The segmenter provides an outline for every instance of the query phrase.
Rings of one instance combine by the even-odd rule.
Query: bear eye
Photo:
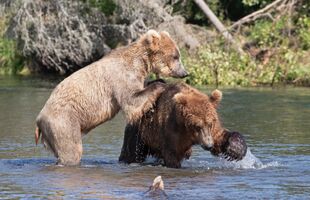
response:
[[[174,60],[178,60],[179,58],[179,56],[178,55],[174,55],[173,58]]]

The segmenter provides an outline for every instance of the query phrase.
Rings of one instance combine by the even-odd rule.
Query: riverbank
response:
[[[249,55],[240,55],[233,51],[228,51],[223,48],[224,47],[208,45],[199,49],[194,55],[189,55],[185,52],[183,58],[184,64],[190,72],[190,76],[186,80],[187,83],[198,86],[200,85],[235,86],[249,87],[258,86],[277,86],[290,85],[295,86],[310,87],[310,51],[303,51],[295,52],[291,49],[286,49],[274,50],[273,54],[261,61],[254,59]]]
[[[182,59],[190,74],[186,79],[187,83],[198,86],[205,85],[250,87],[255,86],[266,86],[289,85],[310,87],[310,18],[307,3],[303,2],[287,14],[278,15],[276,19],[262,18],[238,28],[230,30],[234,37],[242,46],[244,54],[235,51],[212,27],[207,18],[196,15],[200,11],[191,3],[182,5],[176,10],[176,4],[165,3],[161,6],[169,6],[175,10],[165,14],[173,15],[178,14],[180,26],[192,33],[191,38],[185,41],[175,36],[182,52]],[[37,3],[34,12],[40,13],[45,10],[39,6],[45,5],[50,8],[44,18],[36,20],[29,16],[30,6],[23,10],[13,3],[7,0],[5,11],[0,16],[0,75],[13,75],[66,76],[107,54],[111,49],[124,45],[130,41],[134,41],[133,36],[121,31],[129,30],[123,18],[116,22],[115,12],[121,13],[126,12],[127,15],[135,17],[135,14],[123,9],[124,7],[114,4],[112,0],[103,0],[96,2],[81,1],[73,4],[65,4],[60,0],[56,6],[50,1]],[[211,4],[211,8],[218,12],[227,27],[243,16],[236,17],[222,16],[222,6]],[[57,25],[57,19],[61,16],[53,11],[53,7],[63,13],[65,9],[71,16],[67,16],[66,23]],[[244,15],[260,7],[252,7],[244,3],[247,7]],[[100,33],[107,31],[113,41]],[[113,12],[107,12],[104,8],[113,6]],[[16,28],[16,19],[20,19],[21,26]],[[152,19],[146,19],[145,23],[151,23]],[[94,24],[91,20],[95,20],[97,15],[98,20]],[[156,25],[165,27],[165,23]],[[54,19],[47,22],[45,18]],[[15,12],[20,11],[18,16]]]

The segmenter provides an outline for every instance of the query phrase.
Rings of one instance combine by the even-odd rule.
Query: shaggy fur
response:
[[[159,75],[183,78],[187,73],[181,64],[179,51],[176,45],[167,32],[158,33],[154,30],[150,30],[137,41],[128,46],[116,49],[107,56],[76,72],[61,82],[54,90],[36,119],[37,127],[35,136],[37,141],[42,134],[42,141],[54,154],[58,160],[58,164],[67,165],[74,165],[79,164],[82,154],[82,134],[87,134],[90,130],[112,118],[122,109],[129,123],[141,118],[144,113],[151,108],[160,93],[164,90],[164,86],[160,83],[155,83],[145,88],[143,84],[146,77],[152,72]]]
[[[215,155],[224,154],[231,159],[240,159],[245,155],[246,149],[246,145],[241,135],[236,134],[232,134],[222,127],[216,110],[223,94],[217,90],[213,91],[210,97],[183,83],[166,85],[165,90],[158,99],[155,106],[142,117],[140,121],[126,126],[123,145],[119,161],[127,163],[138,162],[143,162],[148,155],[154,156],[164,161],[164,165],[168,167],[177,168],[181,167],[181,161],[185,158],[191,157],[192,146],[197,144],[202,146],[205,150],[209,150]]]

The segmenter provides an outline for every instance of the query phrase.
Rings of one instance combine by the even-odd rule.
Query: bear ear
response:
[[[222,99],[222,93],[221,91],[216,89],[217,90],[214,90],[211,94],[210,99],[215,108],[217,108],[219,104]]]
[[[176,103],[182,105],[182,106],[186,106],[188,102],[188,97],[185,97],[187,96],[181,93],[177,93],[174,97]]]
[[[141,40],[142,40],[143,43],[147,46],[148,46],[151,51],[155,52],[159,50],[159,45],[161,37],[159,33],[156,31],[152,29],[150,30],[143,36]]]
[[[160,34],[162,37],[169,37],[170,39],[170,34],[166,31],[161,31]]]

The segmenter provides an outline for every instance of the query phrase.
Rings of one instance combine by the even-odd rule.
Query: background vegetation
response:
[[[0,18],[0,74],[16,74],[22,71],[25,66],[25,60],[26,60],[20,53],[17,46],[16,41],[7,37],[5,37],[5,32],[8,25],[9,16],[4,16]]]
[[[272,13],[272,17],[262,17],[241,26],[237,28],[229,29],[235,38],[241,43],[246,54],[242,55],[232,49],[219,34],[205,44],[193,51],[185,48],[182,49],[183,59],[185,65],[192,75],[185,80],[192,85],[203,85],[210,84],[214,85],[247,86],[266,85],[289,84],[305,86],[310,86],[310,2],[306,0],[295,3],[291,10],[284,12],[276,10]],[[19,47],[19,42],[7,36],[7,35],[13,16],[9,14],[0,15],[0,74],[17,74],[29,67],[29,58],[22,53]],[[228,27],[243,17],[260,9],[274,1],[271,0],[204,0],[224,24]],[[187,23],[194,24],[215,33],[213,26],[193,1],[189,0],[171,0],[166,3],[172,10],[173,14],[183,15]],[[83,7],[83,13],[89,13],[94,8],[103,13],[112,23],[116,23],[117,18],[113,17],[115,12],[120,12],[120,1],[112,0],[80,0],[80,2],[88,5]]]
[[[243,40],[252,41],[247,44],[250,52],[249,54],[243,55],[239,54],[224,43],[221,37],[209,44],[200,48],[194,57],[189,55],[184,51],[184,57],[185,65],[189,67],[192,75],[188,80],[189,83],[201,85],[207,84],[226,85],[240,85],[245,86],[252,85],[272,85],[279,84],[310,85],[310,57],[309,45],[310,27],[309,18],[305,16],[299,17],[292,23],[284,16],[275,22],[264,20],[260,20],[249,26],[244,33],[239,35]]]

